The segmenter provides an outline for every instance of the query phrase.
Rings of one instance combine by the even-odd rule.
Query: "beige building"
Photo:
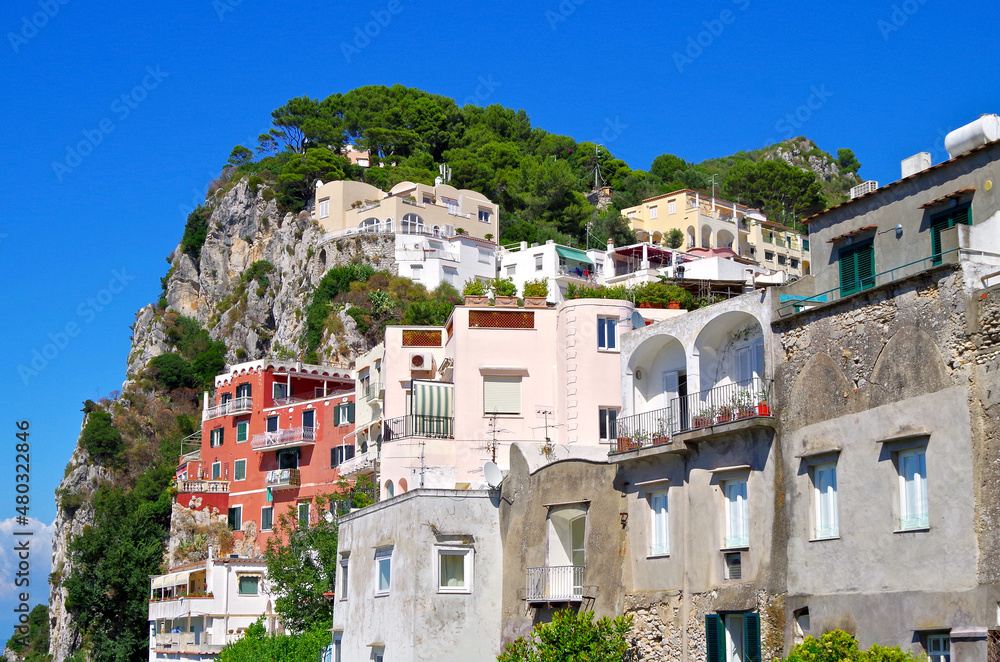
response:
[[[472,237],[493,239],[498,233],[498,206],[480,193],[443,184],[435,186],[410,182],[400,182],[387,193],[374,186],[362,182],[338,180],[326,183],[318,183],[315,194],[314,216],[324,229],[335,232],[384,232],[442,237],[450,237],[463,230]]]
[[[808,247],[801,236],[792,229],[767,220],[758,210],[688,189],[683,189],[644,200],[639,205],[623,209],[622,213],[641,240],[664,243],[669,232],[676,229],[684,233],[684,243],[681,248],[689,251],[695,248],[729,248],[741,256],[747,257],[770,269],[786,272],[789,277],[800,277],[808,272]]]

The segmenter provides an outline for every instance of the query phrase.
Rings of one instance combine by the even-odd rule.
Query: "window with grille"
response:
[[[440,330],[411,330],[403,330],[402,335],[402,347],[440,347],[442,344]]]
[[[534,329],[534,312],[471,310],[469,314],[469,324],[470,328],[529,329]]]

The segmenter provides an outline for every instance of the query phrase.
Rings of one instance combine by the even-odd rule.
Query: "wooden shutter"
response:
[[[868,289],[875,286],[875,281],[874,248],[873,244],[868,244],[863,246],[859,246],[856,252],[857,258],[857,275],[860,289]]]
[[[521,414],[521,376],[486,375],[484,379],[484,413],[489,414],[495,413],[504,414]]]
[[[744,658],[745,662],[760,662],[761,645],[760,644],[760,623],[759,614],[755,613],[746,613],[744,616],[744,650],[745,654]]]
[[[340,406],[336,405],[334,408],[334,426],[338,426],[341,425]]]
[[[839,261],[840,279],[841,297],[858,291],[856,257],[855,251],[845,248],[840,251]]]
[[[355,403],[349,403],[347,408],[348,422],[353,424],[355,421]]]
[[[722,623],[719,614],[708,614],[705,616],[706,634],[706,662],[724,662],[722,654]]]

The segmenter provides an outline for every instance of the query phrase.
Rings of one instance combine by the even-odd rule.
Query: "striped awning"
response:
[[[440,382],[413,380],[412,384],[411,413],[416,415],[447,418],[454,417],[454,384]]]
[[[579,250],[561,246],[556,246],[556,252],[562,257],[571,260],[592,265],[594,263],[585,252]]]
[[[190,572],[179,572],[159,576],[152,579],[152,589],[172,587],[180,585],[187,586],[190,574]]]

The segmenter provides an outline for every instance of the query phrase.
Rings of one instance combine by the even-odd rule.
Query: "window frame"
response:
[[[237,594],[241,596],[256,596],[260,595],[260,591],[261,577],[258,575],[245,575],[241,576],[237,575]],[[252,592],[245,592],[243,589],[243,580],[254,580],[253,584],[256,589]]]
[[[491,223],[492,213],[490,209],[478,208],[478,218],[479,222],[487,223]]]
[[[296,503],[296,524],[298,528],[309,528],[311,519],[311,503],[308,501],[301,501]],[[303,508],[305,515],[303,518]]]
[[[374,596],[379,597],[388,595],[391,591],[392,571],[392,558],[394,547],[380,548],[375,550],[375,591]],[[386,586],[382,589],[381,582],[382,574],[381,569],[384,564],[387,568],[386,577]]]
[[[229,506],[227,512],[227,526],[233,531],[242,531],[242,511],[243,507],[241,503],[236,505]],[[233,517],[235,512],[236,518]],[[233,522],[235,522],[235,527],[233,523]]]
[[[483,379],[483,416],[512,416],[517,417],[523,415],[523,376],[519,374],[515,375],[503,374],[484,374]],[[491,401],[490,387],[486,384],[495,384],[492,390],[505,389],[499,384],[516,384],[517,409],[500,411],[495,406],[493,412],[487,408]],[[513,402],[513,394],[500,392],[492,394],[494,404],[497,398],[508,398]],[[515,386],[505,387],[513,391]]]
[[[337,585],[340,591],[340,595],[339,600],[344,601],[348,599],[349,579],[349,567],[350,553],[343,553],[339,561],[339,573],[337,577]]]
[[[652,205],[648,207],[649,211],[649,216],[650,220],[658,218],[658,209],[657,205]]]
[[[736,477],[722,481],[723,493],[725,501],[725,535],[723,549],[743,549],[749,547],[749,527],[750,521],[748,503],[748,477]],[[734,496],[742,497],[742,501],[734,499],[733,489],[742,485],[742,493]],[[740,525],[738,530],[734,530],[734,522]],[[739,508],[735,513],[734,508]]]
[[[211,480],[222,480],[222,465],[221,461],[216,461],[211,464]]]
[[[544,270],[544,254],[540,253],[535,255],[534,254],[535,264],[535,272]]]
[[[261,531],[269,531],[273,530],[273,514],[274,506],[263,506],[261,509]],[[269,513],[267,517],[265,517],[265,512]],[[267,526],[264,526],[266,522]]]
[[[598,324],[597,328],[598,342],[598,350],[608,352],[619,352],[617,341],[618,337],[617,331],[618,321],[616,317],[602,316],[597,316]]]
[[[210,432],[210,447],[213,448],[221,447],[224,443],[224,426],[214,427]]]
[[[812,540],[826,540],[839,538],[839,519],[837,491],[837,462],[833,460],[814,464],[810,468],[812,483],[813,509],[813,523]],[[820,477],[824,472],[832,472],[832,482],[829,486],[828,496],[823,495]],[[829,506],[830,521],[828,523],[824,514],[824,506]]]
[[[246,443],[249,439],[249,421],[238,421],[236,424],[236,443]]]
[[[924,643],[925,653],[931,662],[950,662],[950,632],[926,633]],[[936,641],[940,645],[936,648],[934,644]]]
[[[319,201],[319,218],[322,219],[329,217],[329,209],[330,199],[326,198]]]
[[[647,499],[650,510],[649,551],[648,557],[662,557],[670,555],[669,505],[668,489],[651,491],[647,493]],[[657,501],[662,501],[662,509],[658,510],[656,506]],[[662,542],[658,541],[658,532],[662,529]]]
[[[473,590],[474,552],[473,547],[457,546],[440,546],[435,549],[435,560],[437,593],[446,594],[471,594]],[[442,586],[442,566],[443,556],[463,556],[463,586],[458,587]]]
[[[854,241],[849,245],[841,246],[838,250],[838,277],[840,296],[845,296],[876,287],[876,260],[873,237],[859,241]],[[853,274],[854,280],[849,282],[845,282],[845,276]],[[861,273],[863,265],[865,273]]]
[[[246,481],[246,476],[247,460],[244,458],[234,460],[233,481]],[[242,468],[242,478],[241,475],[241,466]]]
[[[898,478],[899,506],[898,532],[926,530],[930,528],[927,483],[926,454],[926,447],[921,446],[902,449],[896,452],[896,466]],[[904,463],[911,457],[919,457],[918,470],[914,475],[920,477],[916,485],[919,493],[915,495],[911,495],[907,485]],[[915,496],[917,503],[910,503],[911,496]]]
[[[617,419],[621,409],[617,407],[599,407],[599,424],[598,426],[599,440],[610,443],[616,442],[617,438]]]

